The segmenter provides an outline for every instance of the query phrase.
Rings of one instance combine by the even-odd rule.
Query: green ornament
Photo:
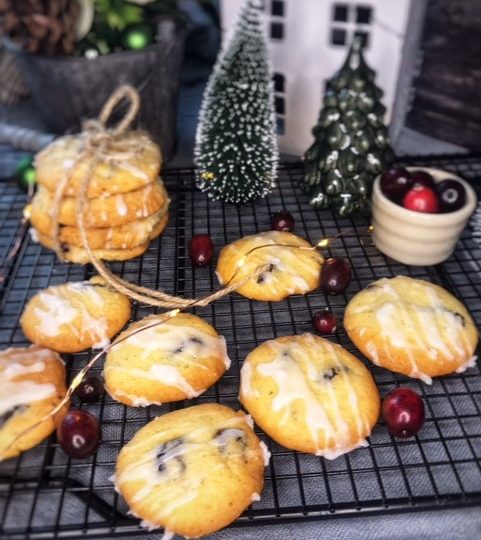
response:
[[[125,49],[132,50],[142,50],[149,45],[153,43],[154,38],[152,29],[150,26],[143,24],[133,25],[127,28],[123,35],[123,39],[122,42]]]
[[[14,174],[14,178],[18,184],[21,189],[26,192],[30,190],[35,186],[37,181],[35,169],[33,165],[33,157],[27,156],[20,159],[16,166]]]
[[[387,129],[383,121],[385,108],[380,101],[383,92],[374,84],[375,73],[364,61],[361,40],[355,38],[351,46],[345,62],[339,72],[328,82],[318,122],[312,131],[315,140],[304,156],[305,168],[302,187],[310,196],[310,201],[313,206],[322,209],[331,208],[341,216],[345,216],[355,212],[369,213],[372,184],[375,176],[388,167],[394,156],[389,144]]]

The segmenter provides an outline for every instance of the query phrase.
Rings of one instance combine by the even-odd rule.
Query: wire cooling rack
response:
[[[4,538],[49,538],[111,537],[129,534],[145,534],[109,481],[119,449],[134,433],[157,415],[192,404],[215,401],[238,408],[239,370],[247,353],[266,339],[310,331],[313,312],[328,306],[341,322],[348,299],[374,279],[404,274],[441,284],[465,301],[479,326],[481,322],[481,250],[467,229],[450,261],[436,267],[407,267],[381,255],[367,236],[368,220],[344,218],[313,210],[297,186],[302,174],[300,164],[282,165],[279,186],[268,198],[240,207],[213,202],[194,189],[192,169],[165,170],[164,178],[172,199],[169,227],[142,258],[111,265],[118,274],[132,282],[189,297],[204,294],[218,287],[212,268],[192,268],[186,247],[192,234],[208,232],[217,249],[242,236],[269,229],[270,215],[285,208],[296,218],[295,232],[312,242],[344,232],[331,246],[332,255],[349,258],[353,269],[353,280],[344,295],[327,297],[319,291],[273,303],[251,301],[234,294],[196,312],[216,327],[226,338],[232,366],[217,384],[196,399],[161,407],[127,408],[105,395],[100,403],[86,407],[101,419],[103,441],[96,455],[86,460],[70,460],[58,446],[54,436],[19,457],[0,464],[0,530]],[[431,387],[366,363],[375,377],[382,396],[398,385],[410,386],[421,394],[426,406],[426,422],[418,436],[399,441],[391,437],[381,420],[374,429],[369,445],[333,461],[284,449],[260,433],[273,455],[265,474],[266,485],[260,501],[254,503],[234,525],[259,525],[275,522],[481,505],[481,377],[479,367],[434,381]],[[34,243],[25,235],[18,255],[9,267],[0,295],[0,348],[27,344],[18,324],[25,302],[38,291],[50,285],[91,277],[92,268],[57,263],[53,254]],[[17,232],[25,197],[12,183],[0,185],[0,260],[4,260]],[[475,182],[481,180],[481,157],[407,159],[405,163],[443,167]],[[92,354],[88,352],[65,357],[70,381]],[[333,339],[359,356],[340,325]],[[153,312],[152,308],[134,306],[133,321]],[[101,373],[101,363],[93,371]],[[74,400],[74,407],[84,406]]]

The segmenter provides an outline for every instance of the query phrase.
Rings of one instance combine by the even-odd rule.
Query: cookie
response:
[[[269,301],[279,301],[292,294],[304,294],[317,288],[320,283],[320,276],[323,257],[316,251],[295,248],[300,247],[307,248],[311,247],[307,241],[291,233],[285,232],[270,231],[244,237],[224,247],[219,256],[217,267],[217,276],[222,285],[232,280],[241,280],[250,274],[260,265],[269,265],[265,272],[256,278],[249,281],[237,289],[238,293],[250,299]],[[286,247],[275,245],[271,247],[263,247],[250,252],[254,248],[270,244],[288,244]]]
[[[263,471],[265,464],[265,449],[249,425],[245,414],[221,405],[212,403],[194,406],[166,414],[155,419],[142,428],[127,445],[122,448],[117,459],[115,481],[117,491],[124,497],[133,514],[143,520],[142,525],[151,529],[163,526],[167,534],[178,534],[192,538],[210,534],[228,525],[238,517],[254,500],[258,500],[263,487]]]
[[[287,448],[326,457],[332,459],[366,444],[365,438],[369,435],[380,413],[380,396],[372,376],[362,362],[340,346],[320,337],[306,333],[302,335],[281,337],[261,344],[248,355],[241,370],[241,381],[240,400],[255,422],[273,439]]]
[[[93,250],[102,249],[107,249],[124,250],[133,248],[145,243],[150,239],[159,235],[165,227],[169,216],[167,211],[164,209],[146,218],[116,227],[104,228],[92,228],[86,229],[89,244]],[[31,225],[41,234],[43,239],[52,236],[52,222],[49,216],[36,211],[31,217]],[[59,227],[59,239],[62,244],[68,244],[79,247],[83,246],[79,228],[65,225]],[[52,241],[46,241],[52,245]]]
[[[135,258],[146,252],[149,246],[149,241],[136,247],[125,249],[101,249],[93,250],[94,255],[99,259],[109,261],[123,261]],[[90,259],[86,250],[79,247],[65,244],[62,246],[63,250],[64,259],[69,262],[80,264],[88,264]],[[30,229],[31,236],[34,241],[39,243],[46,248],[53,249],[53,240],[49,237],[43,235],[34,229]]]
[[[108,344],[111,338],[116,335],[130,318],[131,310],[129,299],[122,294],[108,287],[100,277],[93,277],[90,281],[78,282],[73,282],[52,286],[38,293],[29,300],[21,317],[20,322],[24,333],[31,342],[54,350],[58,352],[72,353],[77,352],[90,348],[100,348]]]
[[[128,143],[134,141],[137,145],[135,152],[117,153],[103,150],[103,159],[94,169],[87,194],[90,199],[118,193],[124,193],[139,189],[156,180],[161,166],[161,156],[159,147],[143,132],[128,132],[121,137]],[[54,193],[59,183],[67,172],[73,173],[65,192],[65,196],[72,197],[78,195],[79,187],[90,166],[90,157],[84,158],[75,164],[74,170],[70,171],[80,151],[85,143],[85,136],[81,134],[61,137],[37,154],[35,158],[35,165],[38,184]]]
[[[349,336],[358,349],[375,364],[410,377],[417,378],[430,385],[434,377],[462,371],[475,363],[474,355],[478,340],[478,331],[471,316],[462,303],[441,287],[425,281],[402,276],[392,278],[384,278],[374,282],[352,298],[345,311],[344,326]]]
[[[84,224],[86,228],[117,227],[149,216],[167,208],[169,200],[165,189],[161,181],[155,181],[140,189],[126,193],[91,199],[87,202],[84,213]],[[31,207],[31,218],[32,222],[40,220],[42,214],[50,215],[53,204],[53,195],[44,188],[39,188],[32,200]],[[60,205],[59,222],[62,225],[77,226],[76,210],[77,206],[77,199],[72,197],[63,198]]]
[[[119,339],[145,327],[146,329],[133,334],[125,340],[114,346],[107,354],[104,369],[105,389],[115,399],[129,406],[144,406],[182,400],[198,396],[215,383],[230,366],[224,338],[218,335],[214,328],[200,318],[191,314],[179,313],[178,315],[156,326],[147,328],[157,321],[162,320],[162,315],[149,316],[133,324],[119,336]]]
[[[66,377],[64,363],[56,352],[37,346],[32,346],[28,348],[10,348],[0,352],[0,461],[5,459],[14,457],[38,444],[54,431],[68,410],[69,404],[65,405],[54,417],[47,420],[15,441],[20,434],[28,428],[32,426],[53,410],[65,396],[67,391],[65,381]]]

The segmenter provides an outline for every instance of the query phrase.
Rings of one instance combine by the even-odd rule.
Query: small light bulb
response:
[[[368,233],[371,234],[374,230],[374,226],[372,225],[371,224],[368,228]]]
[[[326,248],[329,246],[330,242],[331,241],[327,238],[323,238],[325,239],[320,240],[316,246],[316,248]]]

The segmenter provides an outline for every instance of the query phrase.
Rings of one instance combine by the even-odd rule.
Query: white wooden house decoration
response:
[[[266,15],[267,30],[271,45],[276,102],[277,126],[280,151],[301,156],[313,141],[311,130],[317,120],[321,106],[326,82],[341,66],[353,36],[360,34],[365,42],[365,54],[367,62],[377,73],[376,84],[384,90],[383,102],[387,108],[386,122],[390,124],[391,139],[394,143],[403,125],[411,99],[412,80],[419,66],[419,45],[427,0],[263,0],[262,4]],[[236,18],[244,0],[221,0],[221,16],[223,35],[225,36]]]

